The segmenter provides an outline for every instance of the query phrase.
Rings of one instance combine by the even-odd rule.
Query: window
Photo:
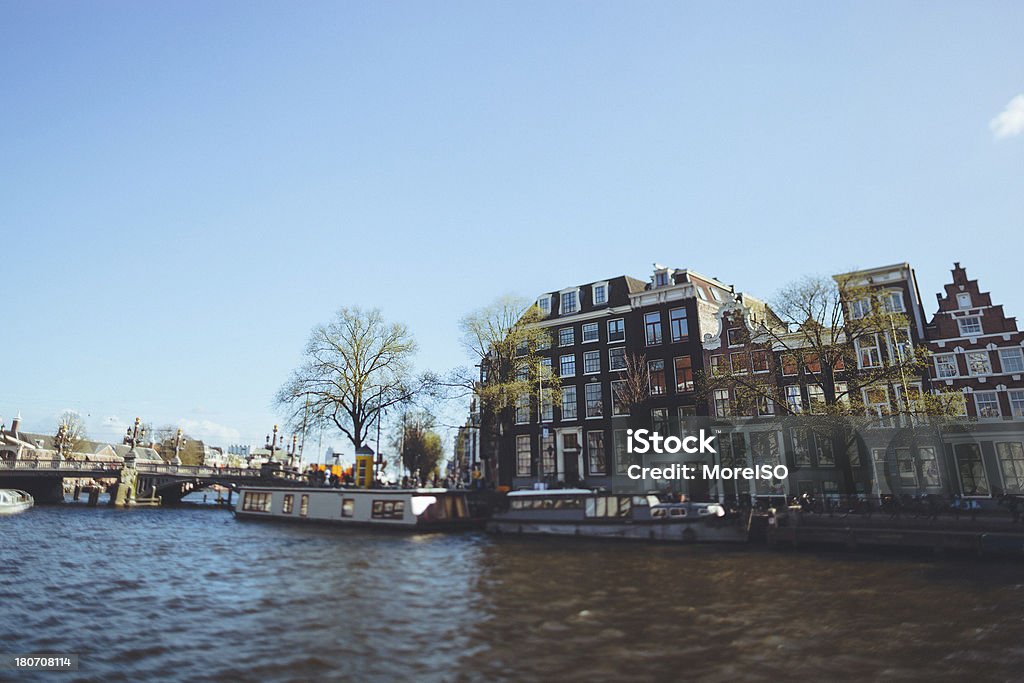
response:
[[[905,311],[905,309],[902,292],[896,291],[882,293],[881,299],[882,307],[885,312],[892,313],[900,313]]]
[[[582,340],[584,343],[591,342],[597,342],[599,335],[599,328],[598,323],[594,322],[595,323],[587,323],[582,326]]]
[[[651,312],[644,315],[646,342],[647,346],[651,346],[661,344],[662,340],[661,318],[659,312]]]
[[[866,410],[869,415],[875,415],[881,417],[889,413],[889,401],[887,389],[884,387],[872,387],[864,390],[864,401]]]
[[[585,385],[586,418],[598,418],[603,416],[603,410],[602,387],[598,382]]]
[[[937,378],[941,379],[957,377],[959,373],[955,354],[944,354],[940,355],[935,355],[934,358]]]
[[[974,396],[977,413],[978,418],[998,418],[1001,414],[999,406],[997,393],[994,391],[985,391],[981,392],[974,392]]]
[[[972,302],[970,293],[957,293],[957,302],[958,308],[963,309],[967,309],[971,308]]]
[[[760,350],[751,352],[751,365],[754,373],[761,373],[769,371],[769,360],[767,351]]]
[[[817,353],[809,352],[803,354],[803,361],[806,372],[811,373],[820,373],[821,369],[821,365],[819,357]]]
[[[981,319],[977,316],[971,316],[969,317],[959,318],[958,321],[959,329],[961,336],[976,336],[982,333]]]
[[[354,516],[355,500],[351,498],[344,498],[342,502],[341,515],[343,517],[349,518]]]
[[[727,331],[727,337],[729,346],[737,346],[742,345],[743,341],[742,334],[742,330],[739,328],[734,328]]]
[[[372,501],[371,517],[377,519],[384,519],[399,520],[404,519],[405,501],[401,500],[394,501],[377,499]]]
[[[1011,348],[1009,349],[999,349],[999,355],[1001,368],[1003,373],[1017,373],[1024,372],[1024,357],[1022,357],[1022,350],[1019,348]]]
[[[925,487],[939,487],[941,484],[935,449],[931,447],[922,447],[918,449],[918,459],[920,464],[920,468],[922,483]]]
[[[664,395],[666,392],[665,366],[664,360],[659,359],[648,361],[648,371],[650,392],[652,396]]]
[[[561,419],[564,421],[577,419],[578,414],[577,409],[577,390],[576,386],[562,386]]]
[[[290,514],[293,512],[294,504],[294,494],[286,494],[283,499],[282,504],[282,513],[286,514]]]
[[[589,471],[591,475],[603,475],[607,474],[607,464],[604,440],[604,432],[600,431],[591,431],[587,433],[587,444]]]
[[[710,357],[710,367],[712,375],[719,375],[727,373],[727,369],[725,365],[725,357],[722,355],[714,355]]]
[[[607,302],[607,298],[608,288],[606,283],[592,285],[592,296],[594,306],[606,304]]]
[[[541,415],[541,421],[553,421],[553,416],[554,406],[551,396],[551,392],[548,390],[542,389],[540,393]]]
[[[562,328],[558,331],[559,342],[559,346],[563,347],[572,345],[575,343],[574,338],[574,328],[570,327]]]
[[[861,368],[872,368],[881,367],[881,360],[877,335],[873,334],[864,338],[857,339],[855,343],[858,353],[858,366]]]
[[[578,305],[577,292],[575,291],[565,292],[561,293],[561,315],[567,315],[578,312]]]
[[[517,424],[522,424],[529,423],[530,419],[530,398],[528,394],[517,396],[515,408],[515,420]]]
[[[550,296],[540,297],[537,301],[537,303],[544,316],[550,315],[551,311],[551,300]]]
[[[560,356],[559,373],[560,377],[571,377],[576,375],[576,358],[575,354],[569,354]]]
[[[266,492],[245,492],[242,507],[243,511],[264,512],[271,512],[271,494]]]
[[[690,356],[683,356],[674,358],[675,370],[676,393],[694,391],[694,382],[692,366],[692,361]]]
[[[627,395],[628,389],[626,380],[618,380],[611,382],[612,402],[612,416],[629,415],[628,397]]]
[[[998,461],[1004,484],[1005,492],[1009,494],[1024,494],[1024,443],[1018,442],[1003,442],[995,444]]]
[[[656,287],[660,287],[668,285],[669,279],[667,270],[664,270],[655,272],[655,277],[654,279]]]
[[[624,320],[622,319],[614,319],[607,322],[608,336],[608,341],[609,343],[625,341]]]
[[[990,492],[987,476],[985,472],[978,444],[957,444],[954,448],[954,452],[963,495],[970,496],[988,496]]]
[[[1015,417],[1024,417],[1024,390],[1011,390],[1007,392],[1012,416]]]
[[[736,373],[746,373],[747,371],[748,356],[746,352],[734,352],[730,354],[730,359],[732,371]]]
[[[990,357],[988,351],[974,351],[965,353],[968,374],[974,376],[991,374],[992,370]]]
[[[626,370],[625,347],[617,347],[608,350],[609,363],[609,368],[611,371]]]
[[[599,373],[601,369],[600,356],[601,356],[600,351],[588,351],[583,353],[584,374],[590,374]]]
[[[851,319],[855,320],[863,318],[870,314],[871,309],[870,300],[866,298],[850,302],[850,315]]]
[[[305,517],[308,515],[309,505],[309,494],[303,494],[300,499],[300,508],[299,513],[301,517]]]
[[[532,462],[531,439],[529,435],[519,435],[516,439],[516,476],[530,476],[532,473]]]
[[[793,376],[798,374],[798,368],[796,356],[791,354],[786,354],[781,357],[783,376]]]
[[[669,313],[671,341],[675,343],[686,341],[688,338],[688,325],[687,312],[685,308],[672,309]]]
[[[728,417],[731,413],[729,390],[714,390],[714,397],[715,415],[718,417]]]
[[[824,392],[822,387],[818,385],[807,385],[809,412],[812,414],[824,414],[826,405]]]
[[[555,443],[555,435],[549,431],[549,435],[541,438],[541,460],[542,472],[539,474],[548,474],[552,475],[556,474]]]
[[[786,400],[791,413],[798,414],[803,412],[803,407],[800,387],[796,385],[790,385],[785,387]]]

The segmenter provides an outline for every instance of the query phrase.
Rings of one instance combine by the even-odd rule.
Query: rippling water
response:
[[[0,670],[0,679],[110,681],[165,680],[293,681],[325,680],[508,681],[532,680],[922,680],[956,676],[962,680],[1024,680],[1024,568],[1021,564],[762,551],[757,549],[491,538],[481,534],[405,535],[237,521],[226,511],[204,508],[122,510],[65,506],[40,508],[0,521],[0,653],[56,652],[81,654],[78,673],[39,673],[34,678]]]

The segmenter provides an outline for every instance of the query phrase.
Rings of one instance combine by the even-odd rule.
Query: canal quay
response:
[[[968,677],[972,680],[1019,680],[1024,653],[1024,583],[1018,562],[832,551],[774,552],[762,546],[676,545],[490,536],[477,532],[446,534],[386,534],[321,526],[242,523],[195,493],[177,507],[130,509],[79,504],[44,506],[1,520],[0,571],[0,640],[6,653],[53,652],[79,654],[78,672],[0,673],[0,680],[38,681],[306,681],[647,680],[680,678],[700,681],[777,680],[930,680]]]

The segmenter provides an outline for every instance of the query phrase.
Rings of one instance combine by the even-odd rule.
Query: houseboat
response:
[[[415,530],[449,530],[478,527],[482,526],[482,518],[471,515],[471,508],[465,491],[436,488],[402,489],[381,489],[272,486],[242,487],[233,510],[237,518],[329,523],[340,525]]]
[[[13,489],[0,489],[0,515],[7,515],[14,514],[26,511],[34,505],[34,499],[30,494],[24,491]]]
[[[654,495],[617,495],[582,489],[561,489],[557,490],[528,490],[514,491],[507,494],[507,510],[495,513],[487,524],[487,530],[492,533],[589,537],[665,541],[689,543],[708,542],[746,542],[749,534],[749,516],[728,515],[722,505],[714,503],[664,502]]]

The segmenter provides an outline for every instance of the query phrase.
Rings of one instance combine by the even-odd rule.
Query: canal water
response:
[[[685,680],[690,681],[937,680],[1024,680],[1024,568],[1022,564],[832,553],[777,552],[747,548],[665,546],[569,540],[493,538],[481,534],[407,535],[237,521],[227,511],[205,507],[125,510],[69,506],[41,507],[0,521],[0,653],[78,653],[79,672],[26,674],[0,671],[0,679],[55,681],[334,681],[560,681]]]

